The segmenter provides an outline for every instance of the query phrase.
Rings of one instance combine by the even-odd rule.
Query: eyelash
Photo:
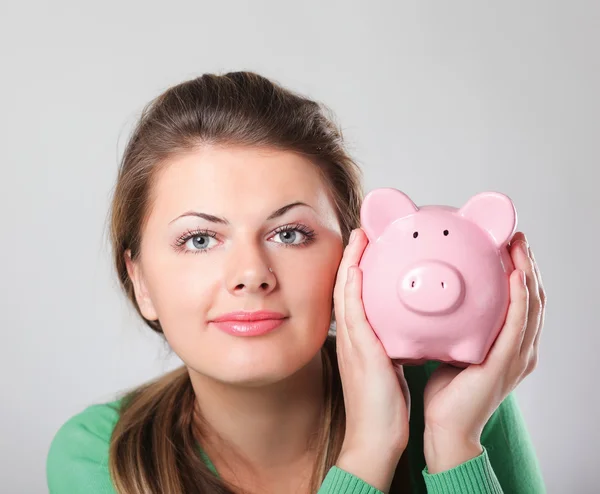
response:
[[[298,231],[305,236],[305,241],[300,244],[289,244],[281,243],[286,247],[304,247],[312,243],[316,237],[316,232],[301,223],[282,225],[276,229],[271,236],[274,236],[281,233],[289,231]],[[217,236],[215,232],[205,229],[198,229],[194,230],[188,230],[176,240],[174,246],[176,250],[185,253],[191,253],[196,254],[208,252],[213,249],[205,249],[187,250],[183,248],[187,241],[194,237],[205,236],[216,238]]]

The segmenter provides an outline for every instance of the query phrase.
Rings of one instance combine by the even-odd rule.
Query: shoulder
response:
[[[119,418],[120,400],[89,406],[63,423],[52,439],[47,457],[46,466],[47,481],[50,492],[59,494],[69,492],[75,493],[84,492],[111,492],[108,465],[109,447],[113,430]]]

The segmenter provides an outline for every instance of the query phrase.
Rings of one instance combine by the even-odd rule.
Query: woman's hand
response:
[[[337,465],[384,492],[388,491],[398,462],[408,443],[410,397],[402,366],[395,363],[390,359],[366,318],[361,298],[362,272],[357,266],[369,240],[361,229],[356,229],[345,251],[339,268],[334,291],[334,301],[337,332],[337,352],[346,412],[346,431],[341,453]]]
[[[546,298],[539,270],[523,233],[517,232],[511,241],[509,249],[515,268],[510,277],[510,304],[504,325],[482,364],[472,364],[463,370],[446,364],[440,365],[431,375],[424,392],[425,433],[424,438],[424,451],[429,473],[435,473],[450,469],[482,453],[480,438],[485,424],[504,399],[537,366],[539,342],[545,314]],[[521,281],[524,272],[526,284]]]

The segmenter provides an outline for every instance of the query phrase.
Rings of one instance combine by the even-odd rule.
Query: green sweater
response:
[[[429,362],[422,366],[405,366],[405,375],[411,391],[412,404],[408,450],[411,480],[414,494],[432,493],[437,494],[537,494],[546,492],[544,483],[534,449],[515,396],[510,394],[492,416],[484,428],[481,440],[483,451],[481,455],[449,470],[435,474],[428,473],[423,452],[423,410],[422,406],[423,388],[429,376],[439,363]],[[50,494],[116,494],[108,471],[108,453],[111,434],[119,416],[119,400],[107,403],[92,405],[67,420],[55,435],[50,446],[46,464],[47,480]],[[327,474],[317,494],[381,494],[379,490],[346,471],[334,466]],[[208,457],[202,451],[202,457],[210,469],[218,476],[216,469]]]

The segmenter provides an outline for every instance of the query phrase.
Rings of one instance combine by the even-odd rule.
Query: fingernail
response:
[[[520,241],[519,244],[519,246],[524,254],[525,254],[525,256],[529,257],[529,250],[528,245],[526,241]]]
[[[349,240],[349,243],[351,243],[355,240],[356,236],[356,230],[352,230]]]

